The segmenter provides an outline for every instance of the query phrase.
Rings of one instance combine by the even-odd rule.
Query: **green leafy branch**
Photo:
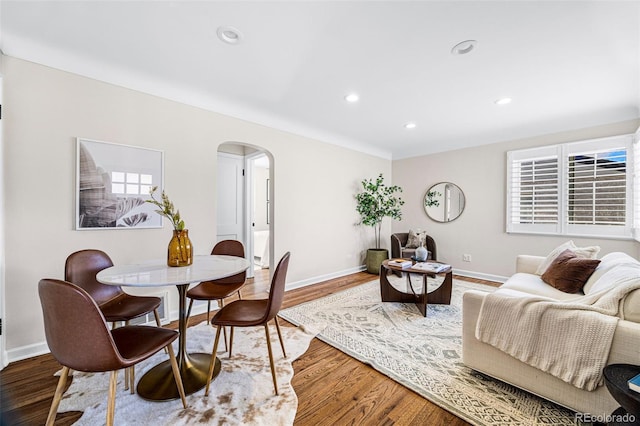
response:
[[[176,231],[180,231],[184,230],[185,226],[184,221],[181,219],[179,210],[175,210],[174,204],[170,200],[163,190],[161,194],[161,200],[157,200],[154,195],[158,188],[157,186],[153,186],[150,191],[151,200],[146,200],[146,202],[153,204],[159,208],[155,212],[169,219],[173,226]]]

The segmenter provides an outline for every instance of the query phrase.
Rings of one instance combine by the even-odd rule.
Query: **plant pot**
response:
[[[168,245],[167,264],[168,266],[175,267],[187,266],[191,265],[193,261],[192,246],[188,234],[188,230],[185,230],[179,231],[173,230],[173,236]]]
[[[367,255],[366,260],[367,272],[378,275],[380,270],[380,266],[384,260],[388,259],[389,257],[387,249],[367,249]]]

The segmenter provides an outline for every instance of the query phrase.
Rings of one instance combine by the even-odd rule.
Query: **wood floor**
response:
[[[313,339],[307,352],[293,363],[295,372],[292,383],[299,401],[294,425],[448,425],[459,426],[467,423],[378,372],[317,339]],[[12,363],[0,372],[0,409],[2,413],[0,425],[44,425],[57,383],[57,377],[52,376],[61,366],[49,355],[44,355]],[[286,293],[283,307],[289,307],[377,279],[374,275],[362,272],[291,291]],[[244,298],[262,298],[268,293],[268,269],[256,272],[256,277],[250,280],[242,291]],[[82,413],[58,413],[55,425],[70,425],[78,419]],[[204,314],[191,319],[193,324],[206,319]],[[470,281],[495,284],[483,281],[465,279]],[[175,321],[170,327],[177,328]],[[283,320],[282,325],[290,325]]]

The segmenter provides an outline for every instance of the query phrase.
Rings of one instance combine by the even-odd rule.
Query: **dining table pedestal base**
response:
[[[158,401],[164,401],[178,399],[180,398],[169,359],[155,366],[143,375],[137,386],[137,392],[140,397],[147,400]],[[185,395],[189,395],[198,391],[206,386],[210,362],[211,358],[211,354],[201,353],[191,353],[186,355],[179,366],[181,376],[184,388]],[[212,379],[219,375],[221,368],[221,362],[219,358],[216,358]]]
[[[186,294],[191,284],[228,277],[246,270],[252,265],[248,260],[237,256],[221,255],[200,255],[194,257],[192,265],[181,267],[171,267],[167,265],[166,258],[143,263],[110,267],[98,272],[95,279],[104,284],[119,286],[127,286],[147,287],[175,285],[178,291],[178,328],[179,334],[177,348],[176,359],[186,395],[194,393],[205,387],[207,383],[211,354],[203,353],[188,353],[186,344],[188,323],[186,304]],[[166,401],[180,398],[173,374],[170,361],[166,360],[145,373],[138,382],[137,389],[138,395],[144,399],[155,401]],[[216,357],[211,381],[221,372],[221,361]]]

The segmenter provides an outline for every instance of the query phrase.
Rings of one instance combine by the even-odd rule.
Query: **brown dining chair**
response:
[[[114,420],[117,370],[131,367],[153,355],[164,348],[168,351],[174,376],[183,407],[187,408],[183,386],[174,352],[171,344],[179,336],[176,331],[158,327],[138,326],[125,326],[110,330],[100,308],[89,293],[73,283],[54,279],[41,279],[38,288],[43,314],[46,340],[52,355],[63,367],[45,425],[53,425],[70,369],[86,372],[111,372],[110,376],[106,425],[112,425]]]
[[[86,290],[96,302],[107,322],[112,323],[112,328],[116,327],[117,322],[122,322],[126,325],[133,319],[153,312],[157,326],[161,328],[161,322],[157,310],[161,302],[159,297],[128,295],[120,286],[106,285],[97,281],[96,274],[106,268],[113,266],[113,262],[105,252],[94,249],[88,249],[75,252],[68,256],[65,263],[65,280],[73,283]],[[125,371],[125,389],[131,388],[131,393],[134,393],[134,380],[135,372],[133,368]]]
[[[187,291],[186,295],[190,300],[186,318],[189,318],[194,300],[207,300],[207,322],[210,322],[210,316],[211,300],[219,301],[221,307],[224,307],[224,299],[232,295],[237,292],[239,299],[242,299],[240,289],[244,286],[246,279],[246,270],[230,277],[209,281],[202,282]],[[234,240],[224,240],[217,243],[213,248],[211,254],[214,255],[229,255],[244,258],[245,256],[244,246],[240,241]],[[225,345],[226,349],[227,343],[226,329],[224,329]]]
[[[278,390],[268,325],[269,320],[274,319],[281,347],[285,358],[286,353],[277,317],[283,301],[286,278],[290,256],[288,251],[278,263],[272,278],[268,299],[250,300],[240,300],[234,301],[219,310],[212,318],[211,324],[217,327],[209,370],[208,379],[204,395],[208,395],[211,379],[213,373],[221,329],[226,326],[231,326],[229,348],[229,358],[232,354],[234,327],[241,327],[264,326],[271,371],[276,396],[278,394]]]

